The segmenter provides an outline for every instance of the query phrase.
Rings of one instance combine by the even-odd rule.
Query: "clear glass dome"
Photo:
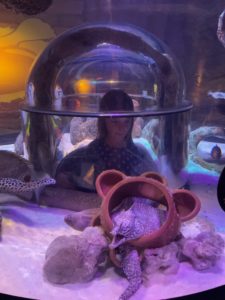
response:
[[[112,111],[106,112],[99,110],[99,102],[102,96],[109,90],[115,88],[122,89],[131,96],[134,102],[134,111],[121,111],[118,115],[159,115],[189,110],[192,106],[185,98],[185,89],[184,78],[181,68],[172,54],[162,42],[152,35],[134,27],[111,24],[104,25],[98,24],[92,24],[68,30],[53,41],[45,50],[34,65],[28,81],[26,94],[27,104],[24,110],[32,112],[73,116],[98,116],[113,115]]]

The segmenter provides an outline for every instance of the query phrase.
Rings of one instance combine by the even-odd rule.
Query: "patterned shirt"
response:
[[[157,171],[156,165],[147,151],[142,145],[131,142],[125,147],[121,148],[115,148],[108,145],[101,139],[96,139],[87,146],[76,150],[65,157],[60,163],[56,171],[56,175],[61,172],[65,172],[69,175],[68,179],[72,182],[76,188],[80,189],[95,190],[95,181],[98,175],[104,170],[115,169],[120,171],[129,176],[137,176],[147,171]]]

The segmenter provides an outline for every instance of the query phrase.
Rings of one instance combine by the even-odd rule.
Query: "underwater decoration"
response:
[[[202,126],[190,132],[189,141],[189,157],[192,161],[201,166],[207,170],[214,170],[218,173],[222,171],[225,158],[224,155],[225,144],[224,133],[224,128],[217,126]]]
[[[80,235],[66,236],[58,236],[49,246],[46,253],[46,258],[43,269],[46,279],[52,283],[61,284],[66,283],[85,282],[92,280],[98,271],[98,266],[106,261],[106,250],[108,245],[108,241],[103,231],[100,227],[87,227]]]
[[[174,240],[179,232],[180,224],[182,221],[186,221],[194,217],[200,211],[200,200],[190,191],[182,189],[173,191],[156,179],[153,172],[148,172],[136,177],[127,177],[121,172],[114,170],[108,170],[101,173],[96,180],[96,186],[98,194],[103,198],[101,209],[101,223],[106,232],[112,237],[112,230],[115,229],[115,225],[112,219],[113,211],[126,197],[130,197],[134,198],[128,206],[133,215],[131,218],[129,214],[128,208],[125,213],[117,215],[117,221],[120,219],[124,220],[125,230],[133,235],[136,229],[141,231],[141,228],[137,228],[137,225],[142,227],[148,230],[147,222],[149,218],[148,214],[152,214],[151,209],[150,212],[145,200],[139,198],[138,200],[133,197],[143,197],[155,202],[156,206],[160,203],[166,212],[157,212],[162,217],[156,217],[156,222],[164,219],[162,226],[158,226],[159,230],[154,234],[147,232],[142,233],[139,237],[130,237],[129,244],[139,247],[158,247],[163,246]],[[157,227],[157,224],[152,224],[152,228]],[[122,234],[120,231],[119,233],[120,237]],[[145,220],[145,224],[141,222]],[[145,213],[147,216],[145,219]]]
[[[218,160],[221,158],[222,154],[221,148],[217,145],[216,145],[212,148],[211,153],[211,155],[213,159]]]
[[[41,170],[53,175],[55,170],[60,173],[65,171],[64,166],[68,163],[74,171],[72,175],[74,178],[73,183],[84,189],[94,190],[92,179],[81,183],[77,181],[83,176],[78,165],[71,166],[72,153],[69,158],[67,153],[85,139],[95,139],[99,129],[96,125],[97,121],[111,120],[104,118],[111,117],[115,121],[125,117],[140,117],[134,124],[132,137],[144,140],[148,144],[152,141],[154,145],[149,145],[158,159],[162,157],[167,163],[168,172],[173,173],[168,178],[174,179],[174,186],[180,186],[184,184],[180,174],[187,161],[187,143],[189,115],[188,111],[192,108],[192,103],[185,98],[185,84],[182,70],[178,62],[173,54],[161,40],[139,28],[131,25],[100,23],[74,27],[66,31],[51,42],[34,64],[27,83],[26,103],[23,109],[23,128],[24,134],[29,129],[31,133],[24,143],[29,158],[36,170]],[[143,157],[144,146],[138,152],[134,144],[124,152],[121,148],[116,155],[112,150],[107,148],[101,143],[105,141],[105,133],[101,133],[102,140],[91,143],[87,148],[87,153],[80,151],[74,154],[84,155],[84,158],[76,157],[80,161],[87,160],[82,166],[90,164],[89,157],[97,155],[94,159],[99,160],[97,164],[99,168],[94,175],[94,179],[102,170],[114,168],[110,155],[117,157],[116,165],[121,164],[122,171],[131,175],[138,175],[149,169],[157,170],[154,162],[139,169],[136,165],[141,165],[141,161],[147,160],[150,155]],[[68,129],[70,125],[70,140],[72,145],[69,151],[61,151],[58,159],[59,148],[63,148],[59,140],[53,138],[51,120],[55,115],[59,116],[65,131],[62,136],[68,141]],[[122,97],[117,104],[109,99],[115,97],[115,91],[119,91],[128,95]],[[142,138],[142,129],[149,123],[145,130],[146,136]],[[153,134],[149,136],[146,131],[154,127]],[[176,134],[176,127],[181,128],[180,132]],[[129,159],[135,167],[125,161]],[[130,172],[136,167],[136,174]],[[107,135],[111,134],[109,129]]]
[[[96,185],[99,196],[103,199],[101,208],[88,209],[80,212],[71,213],[65,218],[65,222],[77,230],[84,230],[78,237],[74,236],[67,237],[61,236],[55,239],[49,246],[46,253],[46,258],[43,269],[45,278],[50,282],[60,284],[90,281],[113,263],[114,267],[121,269],[129,282],[128,286],[118,299],[123,300],[130,299],[140,287],[143,281],[158,270],[162,270],[169,274],[177,272],[180,262],[189,262],[197,271],[204,271],[215,265],[222,254],[225,244],[223,238],[213,230],[203,231],[195,236],[187,238],[183,236],[181,222],[189,220],[196,216],[200,209],[200,201],[194,193],[184,189],[171,190],[167,185],[167,179],[152,171],[136,177],[128,177],[116,170],[109,170],[101,173],[97,178]],[[90,255],[83,256],[90,242],[96,236],[90,247],[94,247]],[[90,273],[86,272],[89,267]]]

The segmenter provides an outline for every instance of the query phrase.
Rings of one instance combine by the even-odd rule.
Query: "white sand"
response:
[[[65,215],[70,211],[65,210],[41,207],[30,204],[23,205],[23,201],[19,201],[16,197],[4,194],[0,194],[1,198],[1,210],[3,215],[2,232],[2,240],[0,243],[0,261],[1,271],[0,292],[29,298],[42,299],[72,299],[81,300],[90,299],[95,300],[99,299],[112,300],[116,300],[126,287],[128,283],[126,279],[120,277],[114,272],[113,268],[108,269],[103,276],[85,284],[73,284],[57,286],[49,283],[43,278],[42,269],[45,257],[45,251],[52,240],[58,236],[65,234],[69,235],[77,232],[65,224],[63,220]],[[161,273],[153,274],[148,282],[145,282],[138,292],[133,296],[132,300],[147,299],[165,299],[194,293],[220,286],[225,284],[225,260],[222,258],[214,268],[202,273],[194,270],[190,264],[186,263],[181,263],[178,272],[172,275],[168,275]],[[218,231],[225,234],[225,214],[217,203],[215,187],[206,186],[202,187],[195,186],[193,189],[200,197],[202,204],[202,208],[200,216],[214,223]],[[190,227],[190,231],[198,230],[193,221]]]

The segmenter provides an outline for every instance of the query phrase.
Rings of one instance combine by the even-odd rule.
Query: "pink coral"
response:
[[[43,270],[45,277],[49,282],[59,284],[82,282],[86,282],[93,279],[98,270],[99,266],[103,263],[106,257],[106,251],[108,247],[108,242],[101,227],[87,227],[80,235],[62,236],[57,237],[49,246],[46,253],[46,259],[43,268]]]
[[[179,266],[179,262],[178,258],[179,254],[179,247],[177,243],[173,242],[163,247],[158,248],[146,249],[144,250],[143,265],[143,270],[144,274],[149,275],[159,270],[163,270],[167,273],[174,273],[178,270]]]
[[[223,252],[225,243],[220,235],[213,232],[202,232],[194,238],[183,239],[181,244],[182,244],[181,250],[184,257],[190,261],[194,268],[200,271],[205,270],[215,265],[217,260],[220,258]]]

